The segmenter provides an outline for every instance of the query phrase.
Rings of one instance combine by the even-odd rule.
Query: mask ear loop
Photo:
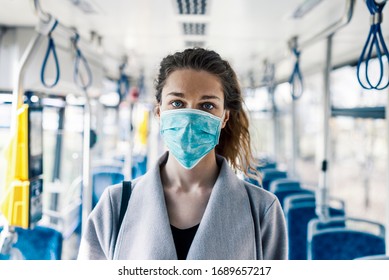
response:
[[[227,110],[228,109],[225,109],[224,108],[223,113],[221,117],[221,129],[224,128],[227,123],[228,119],[226,121],[225,118]]]

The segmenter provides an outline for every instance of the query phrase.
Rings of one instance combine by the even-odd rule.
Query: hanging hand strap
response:
[[[302,96],[303,92],[303,79],[300,68],[300,51],[298,51],[297,43],[297,39],[298,38],[294,37],[292,42],[293,46],[291,48],[295,57],[295,63],[292,74],[291,75],[289,81],[291,93],[293,100],[297,100],[298,99]]]
[[[78,46],[78,42],[80,38],[80,37],[76,32],[76,34],[72,39],[73,45],[75,49],[76,55],[74,63],[74,81],[79,87],[85,91],[92,85],[92,73],[88,63],[85,57]],[[87,81],[85,82],[79,72],[79,70],[81,62],[82,62],[86,71],[87,75]]]
[[[120,77],[118,81],[117,82],[118,93],[119,93],[121,101],[122,100],[124,100],[129,91],[130,83],[129,85],[129,80],[127,76],[126,74],[125,76],[124,68],[126,67],[126,63],[123,63],[119,68],[120,73]]]
[[[52,33],[58,25],[58,21],[56,19],[51,29],[48,34],[48,45],[41,69],[41,81],[44,86],[48,88],[53,88],[59,82],[60,76],[60,70],[59,63],[56,51],[56,47],[54,41],[52,37]],[[54,60],[55,64],[56,74],[54,81],[52,84],[48,84],[45,79],[45,73],[47,64],[50,54],[51,53],[52,53]]]
[[[360,84],[364,89],[373,89],[380,90],[384,89],[389,86],[389,79],[383,79],[385,70],[384,61],[386,56],[387,68],[389,65],[389,53],[383,36],[381,27],[382,19],[382,12],[385,5],[386,1],[378,4],[373,0],[366,0],[366,4],[371,15],[371,25],[367,40],[364,46],[360,57],[357,66],[357,77]],[[371,82],[371,75],[369,78],[369,64],[373,54],[373,48],[376,52],[377,58],[379,63],[379,67],[378,80],[375,84]],[[362,81],[363,72],[362,67],[363,61],[365,64],[364,70],[365,81]]]

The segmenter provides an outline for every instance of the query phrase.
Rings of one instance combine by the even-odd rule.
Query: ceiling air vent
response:
[[[209,0],[176,0],[177,7],[179,15],[204,15],[207,13],[207,9]]]
[[[185,41],[185,47],[191,48],[196,47],[204,48],[203,47],[205,46],[205,42],[203,41]]]
[[[206,29],[206,24],[204,23],[182,23],[182,26],[184,35],[205,35]]]

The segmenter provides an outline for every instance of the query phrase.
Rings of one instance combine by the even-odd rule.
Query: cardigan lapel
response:
[[[167,152],[160,158],[159,162],[142,177],[134,181],[134,186],[126,213],[119,233],[115,251],[115,259],[177,259],[177,256],[170,226],[160,175],[160,166],[167,158]]]
[[[217,180],[214,186],[201,222],[188,253],[187,259],[255,259],[255,240],[254,225],[248,195],[242,183],[236,176],[222,157],[218,157],[218,162],[221,162],[221,169]],[[138,180],[134,180],[134,186],[129,203],[118,238],[115,251],[115,259],[178,259],[171,231],[160,175],[160,165],[167,159],[168,153],[165,153],[154,167]]]
[[[221,169],[217,180],[214,186],[208,203],[199,227],[195,236],[188,254],[187,259],[210,259],[214,260],[241,259],[256,259],[255,238],[255,233],[253,217],[247,192],[242,181],[238,179],[224,158],[218,156],[218,161],[221,162]]]

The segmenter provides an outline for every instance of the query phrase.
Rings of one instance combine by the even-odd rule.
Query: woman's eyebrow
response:
[[[221,99],[217,96],[213,95],[205,95],[201,97],[201,100],[215,99],[219,100]]]
[[[214,95],[204,95],[199,99],[203,100],[207,100],[212,99],[221,100],[218,96]],[[180,92],[171,92],[166,95],[168,96],[174,96],[182,98],[185,98],[185,94]]]
[[[178,97],[184,98],[186,96],[182,93],[178,92],[171,92],[167,94],[167,96],[172,95]]]

